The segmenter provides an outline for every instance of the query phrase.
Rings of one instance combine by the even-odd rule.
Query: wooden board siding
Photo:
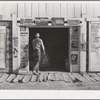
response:
[[[18,13],[17,11],[18,15],[18,18],[22,18],[25,17],[25,10],[24,3],[18,3]]]
[[[77,4],[76,2],[75,7],[75,18],[81,18],[81,14],[82,8],[80,3]]]
[[[64,17],[65,19],[66,20],[68,16],[68,4],[66,3],[61,3],[61,17]]]
[[[89,18],[93,18],[94,16],[94,11],[93,10],[94,8],[92,3],[90,4],[89,2],[87,5],[87,17]]]
[[[72,3],[67,3],[69,2],[64,3],[60,2],[62,3],[38,3],[33,2],[31,3],[0,3],[0,15],[1,13],[4,17],[5,18],[11,18],[11,13],[17,13],[18,18],[29,17],[46,17],[46,16],[50,18],[53,17],[64,17],[66,20],[67,16],[69,18],[73,18],[73,17],[77,18],[81,18],[82,17],[81,14],[86,14],[88,18],[95,18],[99,16],[100,16],[100,11],[99,13],[100,7],[100,2],[96,3],[74,3],[76,2]]]
[[[61,9],[60,11],[61,7],[61,4],[59,3],[54,3],[54,7],[53,12],[54,17],[60,17],[61,15]]]
[[[39,17],[46,17],[47,13],[46,15],[46,3],[39,3],[39,10],[38,8],[39,12]]]
[[[75,16],[75,4],[71,4],[73,3],[69,4],[68,5],[68,18],[74,18]]]
[[[24,7],[25,5],[25,17],[32,17],[32,4],[30,3],[25,3]]]
[[[3,8],[4,4],[2,3],[0,3],[0,15],[3,15]]]
[[[38,3],[32,3],[32,16],[33,20],[34,18],[39,16],[39,11],[38,13],[39,6],[38,8]]]
[[[53,16],[54,18],[53,11],[53,3],[47,3],[47,8],[46,12],[47,10],[47,15],[50,20]]]

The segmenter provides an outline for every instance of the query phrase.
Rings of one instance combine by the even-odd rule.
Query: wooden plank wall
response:
[[[47,18],[56,17],[64,17],[65,19],[70,18],[81,18],[82,16],[82,14],[86,14],[88,18],[95,18],[99,16],[100,16],[100,2],[98,3],[99,2],[95,3],[74,3],[76,2],[70,3],[66,3],[68,2],[62,3],[38,3],[32,2],[34,3],[0,3],[0,15],[2,15],[6,18],[10,18],[11,13],[17,13],[18,18],[29,17],[35,18],[36,17],[49,17]]]

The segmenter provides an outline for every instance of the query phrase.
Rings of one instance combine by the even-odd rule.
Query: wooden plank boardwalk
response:
[[[40,72],[40,74],[38,75],[33,75],[32,73],[30,74],[20,74],[16,75],[14,74],[0,73],[0,83],[6,82],[10,82],[14,83],[18,82],[18,83],[22,82],[20,83],[36,82],[40,82],[55,81],[63,81],[67,83],[80,82],[100,82],[100,73],[75,73],[61,72]]]

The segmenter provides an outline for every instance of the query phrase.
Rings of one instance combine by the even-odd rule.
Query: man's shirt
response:
[[[43,51],[45,51],[44,45],[42,39],[38,38],[37,38],[33,40],[33,49],[36,50],[34,49],[39,49]]]

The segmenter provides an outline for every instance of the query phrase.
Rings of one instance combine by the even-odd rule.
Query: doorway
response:
[[[30,70],[32,70],[34,60],[32,44],[32,40],[35,38],[35,34],[38,33],[40,33],[40,37],[43,41],[45,48],[47,54],[49,59],[49,66],[43,67],[41,65],[40,70],[47,71],[68,71],[68,68],[66,68],[66,59],[68,62],[69,56],[69,38],[70,40],[69,35],[69,28],[67,27],[62,28],[62,27],[57,28],[51,27],[31,27],[33,28],[29,28],[29,60]]]

